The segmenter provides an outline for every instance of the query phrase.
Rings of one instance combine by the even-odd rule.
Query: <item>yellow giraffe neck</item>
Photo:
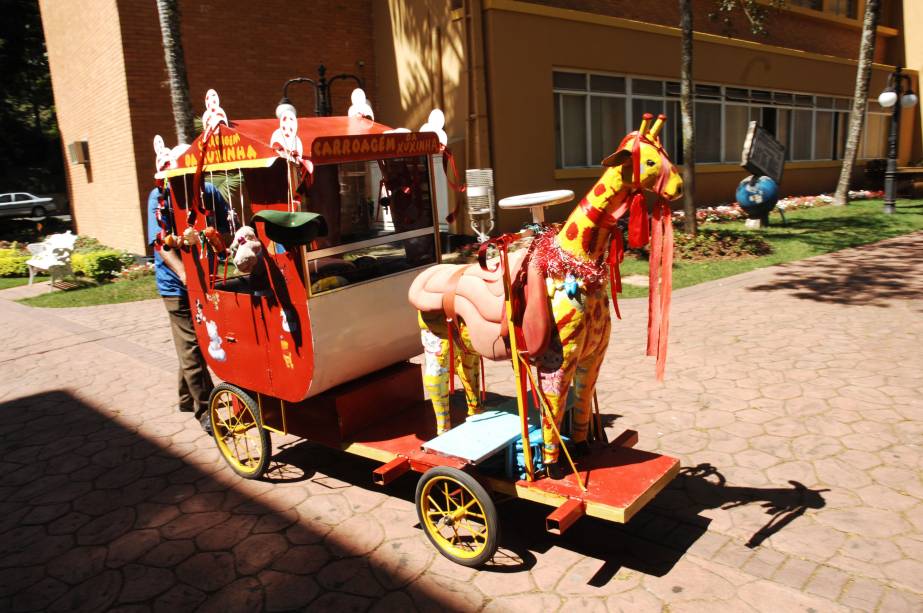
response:
[[[578,258],[595,262],[600,261],[604,255],[608,244],[609,230],[601,227],[591,221],[581,207],[577,206],[568,217],[557,236],[557,243],[562,250]],[[623,179],[621,166],[609,167],[580,203],[588,202],[590,206],[606,213],[615,210],[627,196],[630,187]]]

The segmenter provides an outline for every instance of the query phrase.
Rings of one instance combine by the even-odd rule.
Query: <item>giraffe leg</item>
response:
[[[596,382],[603,362],[604,355],[595,353],[588,356],[578,363],[575,375],[575,399],[572,429],[572,438],[576,444],[587,440],[589,425],[593,412],[592,404]]]
[[[587,341],[589,351],[584,352],[584,356],[577,364],[575,376],[575,399],[572,436],[574,442],[579,443],[587,440],[589,423],[592,417],[592,405],[595,388],[599,373],[604,360],[609,341],[611,322],[608,312],[608,305],[606,300],[601,310],[594,309],[599,316],[590,325],[591,334]]]
[[[460,327],[463,348],[457,346],[456,359],[456,369],[465,392],[468,415],[474,415],[481,412],[480,383],[480,357],[475,351],[472,345],[467,327],[463,323]]]
[[[550,415],[543,409],[542,414],[543,444],[543,461],[546,465],[557,463],[560,450],[560,444],[554,429],[560,432],[564,414],[566,410],[566,404],[570,383],[573,377],[576,366],[576,360],[566,360],[560,368],[554,371],[546,371],[540,368],[538,373],[539,377],[539,384],[547,403]]]
[[[543,460],[546,465],[557,463],[559,452],[559,442],[552,426],[552,422],[559,432],[566,408],[567,395],[580,355],[580,347],[584,333],[585,323],[579,308],[571,302],[564,291],[558,290],[553,295],[551,303],[557,330],[552,332],[557,334],[560,340],[561,358],[560,366],[555,370],[539,367],[538,371],[540,387],[548,403],[551,415],[549,416],[546,411],[542,410],[543,444]]]
[[[423,381],[424,387],[431,400],[436,418],[436,432],[438,436],[451,428],[451,423],[449,397],[449,358],[447,330],[444,322],[438,317],[429,317],[419,313],[418,320],[421,330],[421,339],[424,350],[424,370]]]

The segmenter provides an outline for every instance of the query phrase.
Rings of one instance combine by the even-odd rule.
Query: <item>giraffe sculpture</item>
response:
[[[518,278],[538,279],[539,299],[547,302],[548,338],[529,358],[538,371],[539,391],[548,410],[542,413],[543,459],[548,475],[559,479],[564,471],[558,464],[559,441],[554,431],[560,428],[571,381],[576,385],[572,437],[579,450],[585,451],[595,386],[608,344],[611,325],[607,281],[611,282],[613,296],[620,290],[617,270],[623,251],[621,229],[616,227],[617,220],[630,210],[629,245],[640,248],[652,239],[648,354],[658,356],[657,375],[662,378],[666,347],[672,255],[672,229],[668,202],[682,195],[682,180],[657,138],[666,117],[645,115],[639,130],[626,136],[617,151],[602,161],[607,170],[559,228],[551,227],[534,239],[531,247],[509,255],[509,267],[512,278],[524,267],[529,271]],[[449,401],[450,371],[457,371],[465,389],[469,415],[480,411],[479,354],[492,360],[509,358],[509,346],[503,343],[503,289],[498,277],[475,266],[439,265],[420,273],[410,289],[410,301],[418,309],[424,353],[424,385],[433,403],[439,434],[450,428]],[[658,199],[654,207],[653,224],[649,223],[644,191],[656,193]],[[534,285],[528,295],[535,301]],[[528,306],[523,322],[529,317]]]

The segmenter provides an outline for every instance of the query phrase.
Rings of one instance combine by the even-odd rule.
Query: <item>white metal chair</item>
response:
[[[45,271],[52,277],[52,285],[72,274],[71,263],[71,257],[74,249],[77,236],[68,231],[61,234],[48,235],[42,242],[28,244],[27,248],[33,257],[27,261],[29,272],[29,286],[32,284],[37,271]]]

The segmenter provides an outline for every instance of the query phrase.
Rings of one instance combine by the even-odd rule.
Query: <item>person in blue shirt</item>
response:
[[[179,411],[193,413],[205,431],[212,434],[208,406],[209,397],[214,386],[205,361],[197,341],[187,294],[185,272],[179,252],[175,249],[154,249],[155,276],[158,292],[162,298],[168,314],[179,366],[178,379]],[[215,227],[223,236],[228,234],[228,205],[218,189],[213,184],[206,182],[203,189],[206,205],[215,211]],[[153,247],[161,228],[157,218],[159,199],[167,197],[167,187],[155,187],[148,196],[148,244]],[[168,197],[163,211],[167,228],[175,229],[172,219],[172,210]]]

